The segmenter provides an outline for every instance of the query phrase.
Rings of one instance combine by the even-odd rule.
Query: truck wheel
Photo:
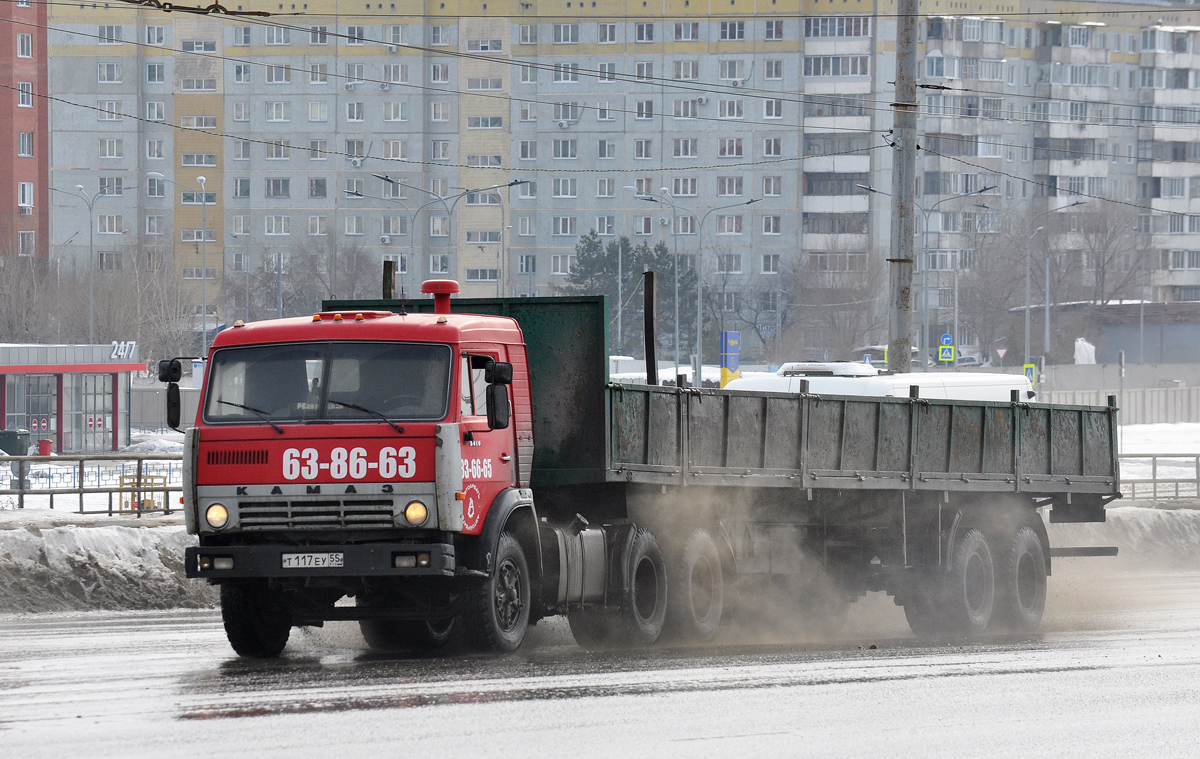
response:
[[[670,575],[668,603],[668,618],[671,629],[680,637],[701,641],[710,641],[716,636],[723,612],[723,573],[719,554],[715,543],[707,531],[699,527],[688,537],[678,555],[674,557]]]
[[[1046,558],[1043,546],[1036,532],[1030,526],[1020,526],[1012,537],[1000,559],[997,575],[998,583],[996,621],[1004,629],[1020,633],[1034,632],[1040,624],[1046,602],[1047,586]]]
[[[495,569],[489,577],[468,593],[466,614],[467,632],[473,645],[480,650],[495,652],[510,652],[516,650],[523,641],[529,626],[530,602],[530,576],[525,555],[519,543],[511,533],[501,533],[496,549]]]
[[[906,619],[913,633],[919,637],[924,638],[935,637],[945,632],[946,625],[938,611],[937,601],[922,590],[913,590],[906,594],[903,603],[903,608]]]
[[[273,658],[279,656],[288,641],[291,625],[290,614],[278,595],[263,584],[226,583],[221,585],[221,596],[222,617],[227,637],[233,649],[241,656],[255,658]]]
[[[949,632],[971,635],[979,635],[987,629],[993,617],[996,595],[996,573],[991,551],[982,530],[973,528],[966,531],[958,541],[951,558],[949,571],[942,589],[940,603],[935,604],[935,608],[945,620]]]

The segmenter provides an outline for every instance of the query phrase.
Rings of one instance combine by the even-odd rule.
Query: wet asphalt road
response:
[[[729,644],[698,649],[660,649],[638,653],[586,653],[575,647],[563,623],[540,624],[522,652],[510,657],[409,658],[366,654],[354,625],[294,632],[284,659],[272,662],[240,660],[231,654],[215,612],[99,613],[0,617],[0,757],[312,756],[317,757],[761,756],[1106,757],[1200,756],[1200,574],[1111,575],[1086,567],[1068,571],[1059,563],[1044,631],[1034,638],[922,645],[905,631],[902,612],[876,597],[859,606],[842,643]]]

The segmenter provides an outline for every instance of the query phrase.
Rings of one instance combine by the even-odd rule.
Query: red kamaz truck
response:
[[[457,283],[431,280],[422,287],[433,301],[329,302],[318,315],[235,325],[214,339],[196,423],[186,434],[184,503],[188,529],[200,539],[186,554],[187,574],[220,585],[224,626],[238,654],[268,658],[282,652],[292,627],[356,619],[372,648],[441,647],[459,629],[480,650],[512,651],[539,618],[564,613],[577,640],[584,646],[651,645],[663,634],[706,641],[731,618],[754,619],[767,607],[820,628],[833,625],[850,602],[871,590],[893,594],[918,634],[973,635],[1038,627],[1044,606],[1051,550],[1040,509],[1054,521],[1104,521],[1104,504],[1118,496],[1114,408],[943,400],[827,396],[609,384],[607,376],[607,303],[598,297],[451,301]],[[165,361],[159,378],[179,380],[179,361]],[[177,425],[178,390],[172,387],[167,402]]]

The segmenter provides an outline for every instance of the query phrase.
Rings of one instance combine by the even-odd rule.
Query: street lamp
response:
[[[746,201],[713,208],[706,211],[699,220],[696,231],[698,242],[696,264],[696,273],[697,277],[696,286],[697,290],[696,301],[696,362],[693,382],[698,388],[702,383],[702,269],[701,265],[703,240],[702,236],[704,221],[714,212],[742,206],[748,206],[760,201],[762,198],[754,198]],[[696,213],[689,211],[694,217]]]
[[[997,186],[987,186],[977,190],[944,198],[936,202],[927,209],[914,202],[915,206],[922,212],[924,219],[921,271],[922,275],[922,290],[923,300],[922,332],[919,344],[921,359],[921,372],[927,372],[929,332],[929,293],[928,284],[929,254],[928,237],[930,229],[931,214],[942,203],[984,193],[997,188]],[[891,194],[863,184],[855,185],[871,193],[892,197]],[[957,319],[955,319],[955,328],[953,338],[956,349],[958,344]],[[959,261],[955,260],[956,284]],[[955,297],[955,307],[957,310],[957,291]]]
[[[207,277],[206,252],[208,232],[207,225],[207,194],[205,189],[206,177],[197,175],[196,182],[201,186],[199,191],[202,207],[201,249],[202,257],[201,267],[202,281],[202,348],[201,357],[206,360],[208,351],[207,337],[209,328],[208,323]],[[162,172],[147,172],[146,177],[158,179],[183,188],[195,193],[195,188],[168,178]]]
[[[81,198],[89,210],[89,307],[88,338],[89,344],[94,344],[94,273],[95,269],[94,254],[94,234],[95,230],[94,207],[96,200],[110,193],[100,191],[89,197],[82,185],[76,185],[74,193],[61,190],[52,187],[48,188],[52,191]]]
[[[1030,357],[1030,322],[1031,300],[1031,281],[1032,239],[1039,233],[1043,231],[1044,227],[1033,228],[1033,224],[1041,217],[1084,204],[1086,201],[1077,201],[1071,204],[1045,211],[1027,219],[1016,212],[1003,209],[989,209],[995,212],[1010,215],[1025,223],[1027,232],[1026,241],[1026,264],[1024,324],[1024,356],[1022,364],[1028,364]],[[1049,298],[1047,289],[1047,298],[1046,307],[1049,311]]]

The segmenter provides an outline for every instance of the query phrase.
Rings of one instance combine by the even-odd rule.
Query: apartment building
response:
[[[53,186],[97,194],[93,220],[82,205],[56,193],[52,201],[55,241],[94,224],[101,269],[128,266],[122,256],[153,256],[169,250],[182,278],[207,282],[210,315],[240,317],[241,308],[219,296],[224,279],[286,264],[289,253],[312,245],[365,250],[373,260],[397,259],[403,289],[431,277],[457,277],[466,296],[549,294],[566,281],[581,234],[674,245],[700,268],[712,309],[736,323],[774,323],[783,304],[818,296],[882,265],[888,251],[894,17],[869,2],[824,6],[812,0],[694,10],[688,0],[671,0],[649,9],[591,3],[554,18],[527,3],[503,3],[459,17],[427,3],[421,16],[393,4],[309,3],[270,19],[185,17],[141,9],[52,6],[52,60]],[[945,16],[935,2],[920,26],[921,136],[918,302],[932,335],[953,324],[955,277],[997,244],[1047,230],[1054,264],[1077,259],[1095,281],[1097,253],[1088,248],[1086,214],[1133,214],[1141,248],[1162,251],[1146,277],[1146,294],[1158,300],[1200,299],[1200,189],[1190,169],[1200,103],[1191,57],[1200,41],[1185,12],[1158,3],[1004,4],[971,1]],[[86,236],[77,235],[54,255],[86,256]],[[812,325],[797,344],[822,348],[824,337]],[[972,343],[971,315],[963,313],[959,343]]]
[[[7,92],[0,110],[0,132],[8,143],[5,162],[10,168],[8,180],[0,185],[0,266],[7,255],[46,259],[49,247],[48,135],[47,102],[42,98],[35,98],[34,92],[45,92],[47,87],[46,5],[27,0],[16,0],[0,7],[0,18],[7,33],[0,37],[0,83]]]

